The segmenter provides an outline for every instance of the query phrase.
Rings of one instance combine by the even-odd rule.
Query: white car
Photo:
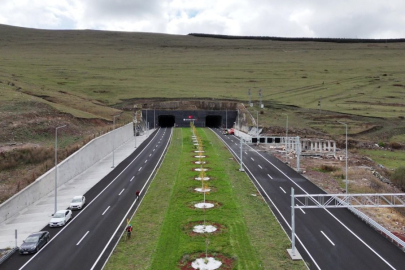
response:
[[[64,226],[72,217],[72,211],[70,210],[58,210],[53,216],[49,223],[49,227],[57,227]]]
[[[74,196],[72,200],[69,208],[72,210],[78,209],[76,210],[78,210],[82,209],[85,203],[85,196]]]

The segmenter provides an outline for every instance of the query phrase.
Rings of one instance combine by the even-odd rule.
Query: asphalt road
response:
[[[172,130],[168,129],[158,129],[125,160],[119,164],[116,168],[89,191],[85,194],[87,203],[84,209],[80,211],[74,211],[74,218],[63,228],[43,228],[51,233],[52,239],[48,244],[35,255],[20,255],[16,253],[3,264],[0,269],[53,269],[57,270],[68,269],[101,269],[120,238],[126,226],[126,220],[132,217],[144,195],[157,168],[160,164],[170,141]],[[135,194],[137,190],[142,191],[138,200]]]
[[[405,254],[381,235],[346,209],[295,209],[296,247],[310,269],[405,269]],[[273,156],[263,152],[259,152],[246,145],[243,149],[243,159],[244,169],[263,196],[289,237],[291,237],[291,188],[294,188],[295,194],[324,194],[324,192],[294,170]],[[240,151],[240,143],[239,138],[229,135],[223,135],[220,129],[212,129],[220,137],[239,161]]]

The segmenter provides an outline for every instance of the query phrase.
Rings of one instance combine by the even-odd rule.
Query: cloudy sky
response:
[[[251,35],[297,37],[331,37],[362,38],[405,38],[405,0],[399,0],[250,0],[0,0],[0,24],[46,29],[87,29],[153,32],[174,34],[205,33],[237,35]]]

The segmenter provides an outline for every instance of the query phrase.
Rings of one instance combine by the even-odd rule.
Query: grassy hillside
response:
[[[174,35],[83,30],[79,31],[38,30],[0,25],[0,117],[0,152],[29,147],[43,147],[45,152],[53,143],[55,126],[69,123],[69,128],[62,131],[60,142],[66,146],[77,147],[89,138],[106,131],[112,123],[112,116],[122,112],[118,125],[128,122],[132,118],[131,106],[141,99],[165,98],[172,99],[187,98],[232,99],[247,103],[247,90],[251,88],[255,107],[250,110],[254,116],[259,111],[259,125],[267,128],[272,133],[283,134],[286,121],[286,112],[289,116],[289,135],[327,137],[342,141],[345,131],[344,126],[335,121],[348,122],[350,140],[369,140],[373,142],[405,142],[405,65],[405,43],[371,44],[349,44],[252,40],[231,40]],[[38,160],[44,167],[36,173],[30,173],[22,163],[14,162],[0,173],[0,185],[7,184],[1,188],[0,201],[16,191],[15,184],[17,178],[28,184],[47,169],[46,160]],[[264,110],[258,109],[258,89],[263,89]],[[20,176],[22,170],[26,176]]]
[[[286,42],[251,40],[229,40],[160,34],[95,31],[44,31],[4,26],[0,28],[0,40],[1,56],[0,80],[3,84],[14,83],[13,89],[40,97],[60,106],[61,111],[65,107],[72,108],[72,114],[82,117],[99,117],[110,118],[113,109],[106,107],[127,99],[154,97],[180,98],[185,97],[247,99],[247,89],[252,88],[253,98],[258,99],[258,89],[263,89],[263,100],[293,105],[316,110],[320,98],[322,109],[359,115],[385,117],[404,116],[405,80],[405,44],[347,44],[304,42]]]

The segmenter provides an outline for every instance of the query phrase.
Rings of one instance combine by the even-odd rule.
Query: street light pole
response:
[[[286,159],[286,164],[288,161],[288,142],[287,144],[288,136],[288,114],[284,113],[281,113],[285,115],[286,115],[287,119],[286,117],[286,134],[285,143]]]
[[[135,130],[134,135],[135,143],[134,148],[138,147],[137,146],[136,142],[137,130],[137,120],[135,116],[135,124],[134,122],[135,126]]]
[[[347,135],[347,124],[339,121],[336,121],[339,123],[343,125],[345,125],[346,133],[346,143],[345,141],[346,148],[346,152],[345,156],[346,155],[345,159],[346,159],[345,165],[346,169],[345,174],[346,174],[346,178],[345,183],[346,181],[345,187],[345,191],[347,195],[348,193],[348,152],[347,148],[348,150]]]
[[[243,165],[242,156],[243,158],[243,138],[241,133],[240,136],[240,167],[239,171],[244,172]]]
[[[64,125],[55,128],[55,214],[57,211],[57,179],[58,175],[57,152],[57,133],[58,129],[66,127],[68,125]]]
[[[225,126],[226,130],[228,128],[227,125],[227,107],[226,110],[226,128]]]
[[[146,109],[146,125],[145,123],[147,136],[148,138],[148,132],[149,134],[148,129],[148,119],[147,115],[148,113],[148,109]]]
[[[114,158],[115,142],[115,118],[119,116],[120,115],[116,115],[114,116],[113,117],[113,152],[112,167],[110,168],[114,168],[115,167],[114,162]]]

